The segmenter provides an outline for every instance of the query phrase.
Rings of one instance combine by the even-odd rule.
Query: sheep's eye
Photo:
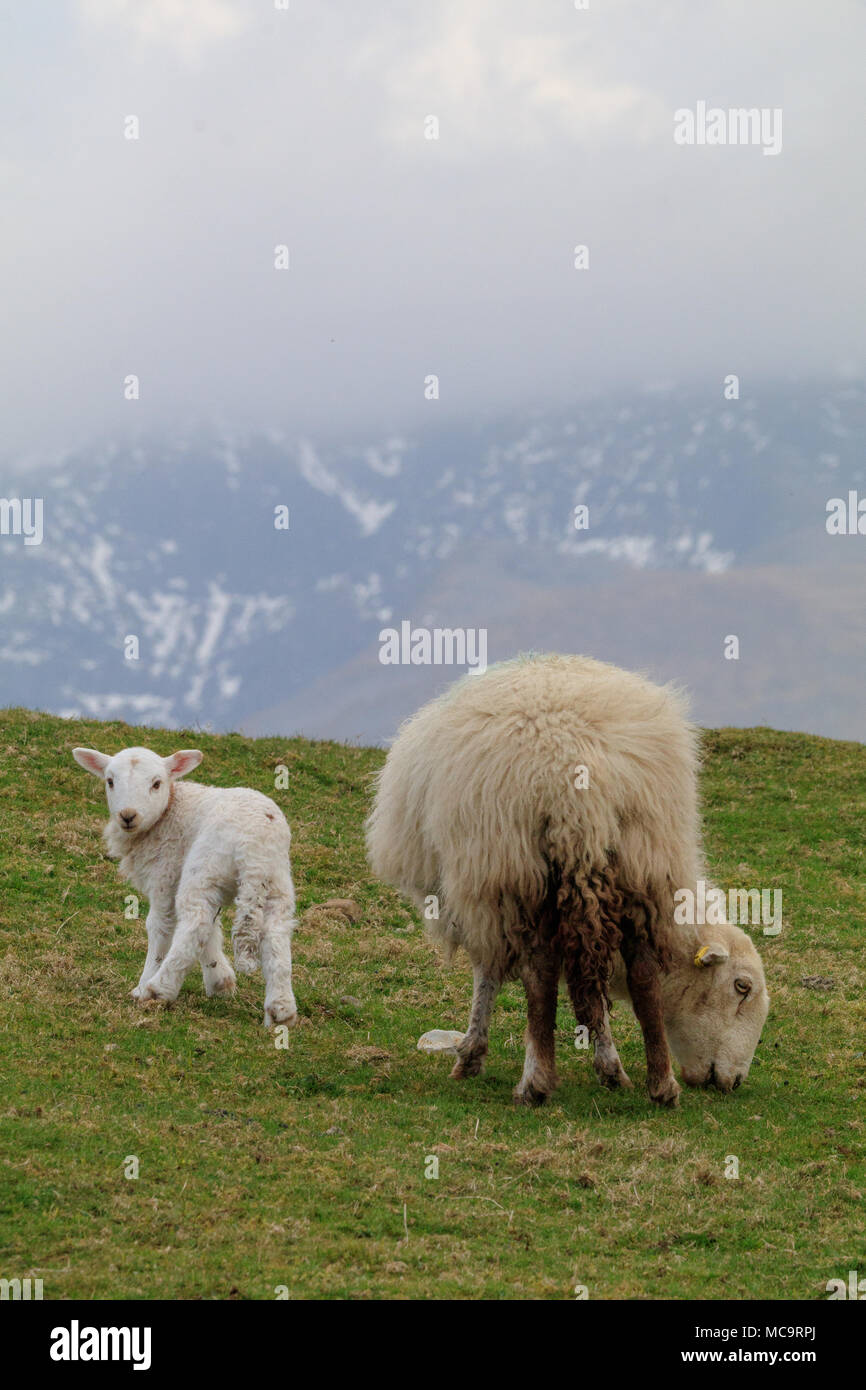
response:
[[[113,789],[114,783],[112,778],[108,778],[107,781],[107,785],[108,787]]]
[[[159,789],[161,785],[161,781],[156,779],[152,785],[151,789],[155,791]]]
[[[735,988],[738,993],[745,997],[750,993],[751,987],[751,983],[749,980],[742,978],[737,978],[735,981]]]

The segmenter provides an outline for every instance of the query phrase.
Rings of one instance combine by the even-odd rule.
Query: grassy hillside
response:
[[[703,788],[710,867],[722,885],[782,887],[785,929],[777,940],[757,936],[774,1005],[748,1082],[733,1096],[685,1090],[677,1112],[656,1111],[645,1098],[643,1056],[636,1024],[621,1006],[613,1026],[636,1091],[614,1096],[598,1088],[588,1056],[573,1049],[573,1023],[562,998],[557,1041],[562,1087],[541,1111],[514,1109],[509,1096],[521,1068],[524,1006],[520,987],[508,986],[496,1010],[487,1072],[476,1081],[450,1082],[448,1059],[417,1053],[417,1037],[432,1026],[465,1027],[470,991],[465,960],[445,969],[403,903],[368,877],[361,828],[380,751],[306,741],[152,731],[11,710],[0,713],[0,1108],[0,1276],[42,1277],[46,1298],[272,1298],[285,1285],[290,1297],[571,1298],[578,1283],[593,1297],[823,1298],[827,1279],[866,1269],[864,1132],[866,1096],[864,975],[866,748],[761,729],[708,733]],[[72,763],[69,750],[79,743],[113,751],[131,743],[204,749],[198,780],[256,786],[281,801],[291,822],[300,910],[331,897],[353,897],[364,910],[354,926],[341,913],[308,912],[295,938],[295,987],[302,1019],[282,1051],[262,1028],[262,977],[242,978],[234,1000],[207,1000],[196,970],[171,1010],[140,1010],[129,996],[144,957],[144,923],[123,918],[125,887],[101,852],[103,788]],[[282,761],[291,769],[289,790],[274,792],[273,768]],[[141,1161],[137,1181],[124,1176],[124,1161],[133,1154]],[[724,1178],[727,1155],[739,1158],[739,1179]],[[425,1178],[431,1154],[439,1158],[438,1179]]]

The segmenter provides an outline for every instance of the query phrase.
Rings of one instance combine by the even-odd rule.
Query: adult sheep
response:
[[[644,1035],[649,1095],[660,1104],[674,1104],[680,1091],[671,1067],[665,1029],[686,1081],[731,1090],[746,1076],[770,1005],[760,959],[747,935],[734,926],[678,926],[673,919],[675,891],[695,888],[701,875],[696,733],[687,721],[683,696],[615,667],[576,655],[520,658],[466,677],[405,722],[387,756],[366,828],[371,869],[422,908],[433,898],[438,910],[427,929],[450,950],[464,946],[473,965],[474,987],[470,1019],[452,1076],[475,1076],[484,1064],[492,1005],[504,979],[520,977],[527,995],[528,1023],[524,1071],[514,1099],[539,1104],[555,1087],[554,1033],[559,979],[564,975],[577,1021],[594,1035],[596,1072],[607,1086],[629,1085],[610,1033],[607,1002],[611,988],[627,993]]]

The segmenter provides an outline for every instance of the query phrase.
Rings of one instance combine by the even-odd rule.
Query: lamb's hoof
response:
[[[656,1104],[669,1107],[677,1106],[681,1088],[672,1073],[655,1083],[648,1083],[648,1087],[650,1098]]]
[[[465,1059],[460,1056],[451,1071],[450,1078],[458,1080],[478,1076],[482,1072],[484,1064],[484,1058],[480,1056],[471,1056]]]
[[[206,993],[208,997],[223,996],[231,996],[235,994],[237,982],[234,971],[229,968],[227,972],[212,979],[206,987]]]
[[[171,995],[161,989],[154,981],[150,981],[146,985],[138,987],[137,1000],[140,1006],[167,1005],[175,1001],[177,995]]]
[[[633,1084],[621,1064],[617,1063],[616,1067],[612,1069],[597,1068],[596,1073],[599,1083],[606,1088],[611,1090],[622,1089],[633,1089]]]
[[[544,1104],[553,1088],[545,1089],[531,1081],[520,1081],[513,1093],[514,1104],[536,1108]]]
[[[264,1027],[269,1029],[273,1027],[282,1025],[290,1028],[295,1027],[298,1021],[297,1007],[295,1001],[272,1000],[265,1003],[264,1020]]]

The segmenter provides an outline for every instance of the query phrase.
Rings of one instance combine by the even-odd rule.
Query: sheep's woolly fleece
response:
[[[609,866],[611,847],[616,847],[616,883],[658,900],[670,898],[671,886],[694,884],[700,876],[696,733],[685,717],[686,699],[674,688],[659,688],[641,677],[583,656],[526,657],[492,667],[482,676],[468,676],[403,724],[380,774],[374,806],[367,824],[368,853],[373,870],[423,908],[426,895],[437,895],[439,918],[427,923],[431,935],[450,945],[471,943],[470,955],[492,965],[502,952],[504,937],[526,925],[526,915],[543,911],[552,868],[560,880],[581,881]],[[668,920],[656,924],[659,950],[664,951]],[[588,787],[575,790],[582,769],[587,769]]]

